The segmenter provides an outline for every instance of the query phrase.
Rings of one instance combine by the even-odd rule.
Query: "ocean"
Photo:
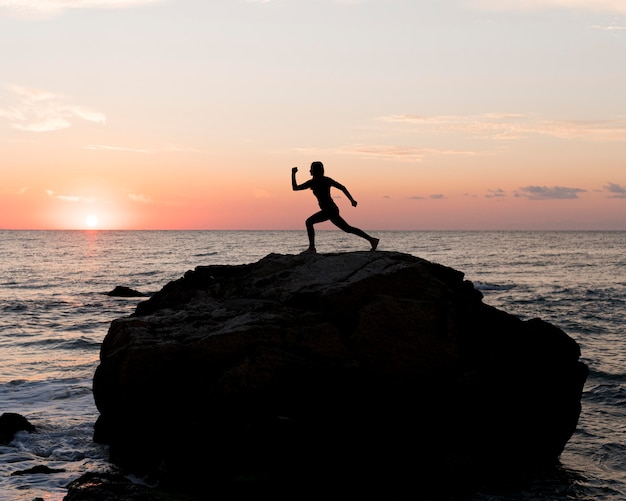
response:
[[[65,485],[85,472],[109,470],[106,448],[92,442],[93,426],[98,415],[93,401],[91,385],[101,343],[113,319],[130,314],[141,299],[112,297],[105,294],[120,284],[150,295],[198,265],[250,263],[271,253],[294,254],[308,247],[305,231],[90,231],[0,231],[0,412],[22,413],[37,429],[37,433],[20,432],[9,445],[0,445],[0,500],[61,501],[66,493]],[[559,465],[523,484],[474,493],[462,501],[527,500],[589,500],[624,501],[626,492],[626,232],[386,231],[370,233],[382,239],[378,249],[408,253],[460,270],[483,292],[485,302],[525,319],[539,317],[563,329],[581,345],[582,359],[590,367],[578,429],[562,454]],[[367,250],[369,244],[353,235],[328,230],[318,231],[317,250],[322,253]],[[16,474],[40,464],[59,471],[51,474]]]

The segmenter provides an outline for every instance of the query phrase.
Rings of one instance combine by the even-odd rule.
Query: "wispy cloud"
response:
[[[132,193],[128,193],[128,198],[132,201],[140,203],[149,204],[155,202],[151,198],[143,194]]]
[[[380,117],[384,122],[404,124],[424,131],[446,133],[454,132],[468,135],[477,139],[504,140],[513,140],[527,138],[535,135],[552,137],[564,139],[581,139],[599,141],[626,141],[626,120],[622,119],[602,120],[567,120],[545,119],[532,114],[500,113],[489,113],[477,115],[437,115],[429,116],[409,114],[399,114]]]
[[[363,2],[367,0],[334,0],[335,3],[351,5],[360,4],[365,3]],[[272,3],[276,3],[280,0],[244,0],[248,3],[267,4]]]
[[[58,14],[69,9],[118,9],[135,7],[147,4],[155,3],[162,0],[0,0],[0,13],[4,10],[16,15],[26,17],[46,17]]]
[[[502,198],[507,196],[506,192],[500,188],[493,190],[488,190],[488,192],[485,196],[485,198]]]
[[[1,194],[12,195],[23,195],[27,192],[31,189],[27,186],[17,187],[12,185],[6,186],[8,185],[0,185],[0,192]]]
[[[0,117],[9,120],[16,129],[33,132],[46,132],[64,129],[72,126],[78,120],[104,124],[107,116],[99,112],[84,107],[71,104],[62,96],[43,90],[13,85],[8,87],[12,95],[16,97],[17,101],[14,105],[7,107],[0,107]]]
[[[427,197],[419,195],[417,195],[406,197],[410,200],[424,200],[428,199],[435,200],[441,200],[446,198],[444,194],[436,193],[438,194],[432,194]]]
[[[127,147],[111,145],[95,145],[86,145],[85,149],[97,151],[104,151],[127,152],[145,154],[151,154],[152,151],[145,149]]]
[[[556,186],[552,187],[540,186],[527,186],[519,188],[519,196],[524,196],[531,200],[569,199],[577,199],[579,193],[585,193],[587,190],[579,188],[564,187]]]
[[[615,183],[610,182],[603,188],[610,193],[609,198],[626,198],[626,186],[622,186]]]
[[[206,153],[206,151],[199,149],[183,145],[177,144],[171,144],[163,148],[164,153],[165,152],[188,153]]]
[[[62,201],[72,203],[84,202],[91,203],[95,202],[96,200],[92,198],[88,198],[80,196],[72,195],[65,195],[57,194],[52,190],[46,190],[46,194],[50,197]]]
[[[480,8],[500,11],[504,10],[529,11],[548,9],[568,9],[583,10],[601,12],[626,12],[626,3],[622,0],[469,0],[470,5]]]
[[[626,26],[620,25],[593,25],[592,28],[595,29],[606,31],[626,31]]]
[[[106,144],[90,144],[84,147],[86,149],[96,151],[127,152],[132,153],[145,154],[168,153],[205,153],[205,151],[196,148],[188,147],[181,145],[167,145],[161,148],[157,148],[153,150],[149,149],[116,145]]]
[[[595,141],[624,141],[626,138],[626,120],[561,120],[547,121],[541,121],[535,133],[545,135],[566,139],[585,139]]]
[[[382,145],[374,145],[370,146],[356,146],[352,149],[345,150],[349,153],[355,153],[360,155],[399,159],[411,161],[421,162],[425,156],[433,151],[425,148],[411,147],[388,146]]]
[[[444,149],[397,146],[381,145],[356,145],[342,149],[341,153],[352,154],[357,154],[363,156],[368,156],[412,162],[422,162],[426,156],[439,155],[474,155],[475,153],[470,151],[452,150]]]

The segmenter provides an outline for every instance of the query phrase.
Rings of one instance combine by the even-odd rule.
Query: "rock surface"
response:
[[[79,478],[71,482],[68,486],[68,492],[62,501],[189,501],[189,498],[175,496],[170,493],[165,493],[149,487],[132,483],[129,479],[117,474],[99,473],[86,473]]]
[[[390,252],[359,252],[339,254],[271,255],[248,265],[198,267],[139,305],[132,316],[113,321],[101,349],[101,362],[94,376],[94,397],[100,413],[94,439],[110,445],[111,461],[130,471],[160,479],[162,485],[182,485],[191,491],[212,488],[285,490],[344,486],[351,493],[419,485],[420,490],[527,471],[555,463],[577,425],[582,390],[587,374],[577,343],[558,328],[538,319],[525,321],[482,303],[482,296],[461,272],[408,255]]]

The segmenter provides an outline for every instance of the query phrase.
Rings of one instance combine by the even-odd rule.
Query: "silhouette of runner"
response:
[[[342,191],[350,201],[353,207],[357,207],[357,203],[353,198],[345,186],[328,177],[324,176],[324,167],[322,162],[317,161],[312,163],[310,169],[311,179],[299,185],[296,180],[297,167],[292,167],[292,187],[294,191],[312,189],[313,193],[317,199],[321,210],[309,217],[306,221],[306,225],[309,242],[309,247],[306,252],[316,252],[314,224],[329,220],[335,225],[343,231],[357,235],[369,241],[372,251],[376,249],[380,239],[372,237],[360,229],[351,226],[339,215],[339,209],[332,199],[330,193],[331,186]]]

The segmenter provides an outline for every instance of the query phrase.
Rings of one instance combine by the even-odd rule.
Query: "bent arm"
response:
[[[296,175],[298,168],[293,166],[292,171],[291,179],[292,181],[292,188],[294,191],[303,190],[309,187],[309,181],[306,182],[300,185],[299,186],[296,180]]]
[[[332,182],[333,184],[332,185],[338,189],[343,192],[350,201],[352,205],[352,206],[356,207],[357,206],[357,202],[351,195],[347,188],[343,185],[333,180]]]

